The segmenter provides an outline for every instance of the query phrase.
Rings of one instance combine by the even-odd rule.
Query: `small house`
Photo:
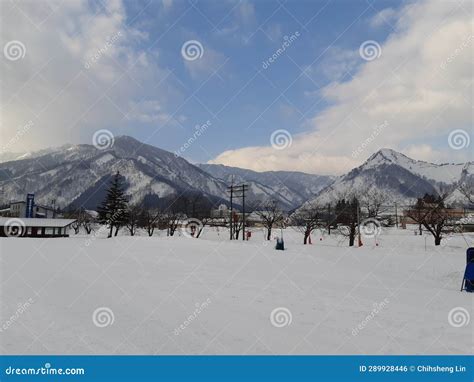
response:
[[[70,225],[76,221],[75,219],[59,219],[37,218],[14,218],[0,217],[0,237],[38,237],[42,238],[63,237],[68,237]]]

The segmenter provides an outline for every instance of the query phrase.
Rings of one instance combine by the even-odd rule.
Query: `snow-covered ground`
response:
[[[302,246],[302,234],[291,229],[284,232],[286,251],[276,251],[273,243],[264,242],[262,230],[255,230],[249,242],[229,242],[227,231],[206,230],[199,240],[181,235],[169,238],[161,231],[152,238],[121,236],[111,239],[77,236],[58,239],[0,239],[1,281],[0,352],[10,354],[308,354],[470,354],[473,349],[473,294],[459,292],[465,264],[466,243],[461,236],[452,237],[436,249],[430,234],[422,237],[413,235],[413,230],[384,229],[378,239],[378,247],[373,239],[364,238],[364,247],[350,248],[336,236],[312,235],[313,245]],[[466,239],[473,243],[474,235],[469,234]]]

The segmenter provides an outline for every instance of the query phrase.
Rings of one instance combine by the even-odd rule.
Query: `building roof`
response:
[[[35,203],[34,202],[34,207],[39,207],[41,208],[50,210],[54,211],[55,209],[55,208],[48,206],[43,205]],[[26,201],[22,200],[23,201],[14,201],[10,202],[10,205],[15,204],[26,204]]]
[[[39,218],[26,218],[4,217],[0,217],[0,226],[14,226],[23,225],[27,227],[65,227],[71,224],[77,220],[75,219],[61,219]]]

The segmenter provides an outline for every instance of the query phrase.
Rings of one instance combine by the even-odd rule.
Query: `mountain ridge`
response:
[[[409,202],[426,193],[440,193],[454,189],[457,183],[473,176],[473,162],[436,164],[412,159],[392,149],[384,148],[374,153],[361,165],[340,176],[331,176],[311,174],[295,171],[265,171],[261,172],[218,164],[193,164],[169,151],[141,142],[129,136],[122,135],[115,138],[112,147],[101,149],[89,144],[68,144],[35,152],[19,154],[21,158],[0,163],[0,183],[3,205],[11,200],[24,199],[27,192],[35,192],[38,202],[47,204],[54,199],[61,208],[80,205],[94,210],[102,197],[110,175],[118,171],[123,175],[126,183],[126,192],[132,203],[168,198],[185,193],[199,193],[215,203],[227,203],[227,188],[231,182],[249,184],[248,205],[257,208],[259,203],[267,199],[276,199],[285,210],[293,210],[309,201],[326,202],[335,195],[358,191],[370,185],[386,192],[390,200]],[[461,197],[454,192],[451,202],[455,202]]]

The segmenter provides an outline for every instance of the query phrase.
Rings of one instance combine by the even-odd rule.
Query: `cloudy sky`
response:
[[[323,174],[339,174],[361,163],[376,150],[385,147],[396,149],[414,158],[436,162],[472,161],[473,129],[473,3],[469,0],[399,1],[343,0],[205,1],[163,0],[39,1],[5,1],[0,3],[1,41],[1,134],[3,151],[21,152],[70,143],[91,143],[96,130],[107,129],[114,135],[128,135],[181,155],[193,162],[211,162],[262,170],[287,169]]]

